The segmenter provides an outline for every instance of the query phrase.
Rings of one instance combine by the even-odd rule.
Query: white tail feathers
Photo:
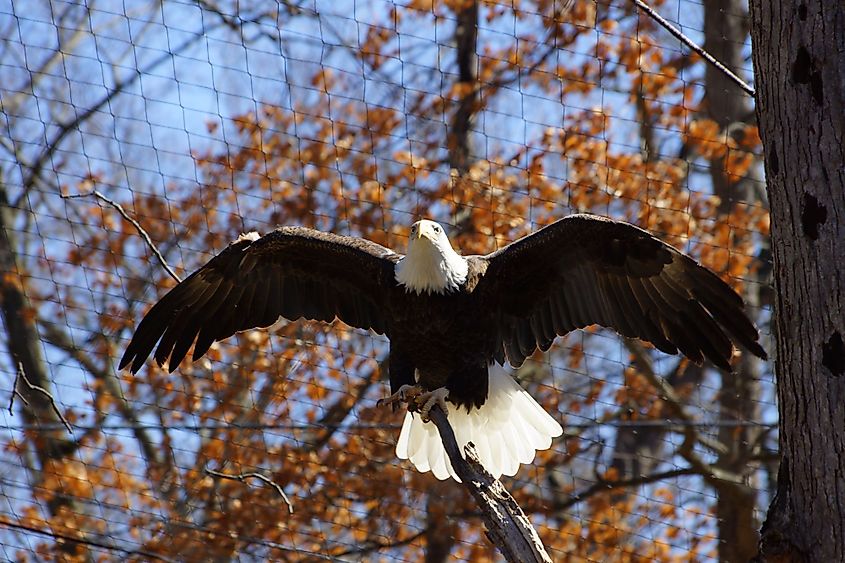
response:
[[[515,475],[521,463],[532,463],[537,450],[544,450],[550,447],[552,438],[562,435],[562,428],[506,371],[496,366],[491,366],[489,373],[489,389],[487,401],[478,409],[473,409],[469,412],[448,402],[448,419],[454,431],[462,453],[465,445],[470,441],[475,444],[482,464],[496,479],[503,475]],[[406,413],[396,448],[396,455],[401,459],[409,459],[420,472],[432,471],[437,478],[442,480],[452,476],[455,480],[460,481],[453,469],[443,446],[438,432],[433,423],[423,423],[419,416]]]

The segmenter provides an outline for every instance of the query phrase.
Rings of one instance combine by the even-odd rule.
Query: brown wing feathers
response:
[[[563,219],[487,257],[489,284],[497,285],[502,294],[497,297],[502,310],[500,330],[501,345],[510,363],[519,365],[538,348],[547,350],[555,335],[563,335],[574,329],[596,324],[611,328],[624,335],[649,341],[665,353],[681,352],[697,363],[707,358],[722,369],[729,370],[734,342],[760,357],[767,357],[758,342],[757,330],[745,314],[742,299],[717,276],[688,257],[636,227],[594,216],[574,215]]]
[[[387,323],[380,311],[381,285],[391,275],[393,263],[398,257],[385,248],[365,240],[339,236],[297,227],[285,227],[256,240],[243,236],[173,289],[153,306],[139,325],[119,365],[121,369],[129,364],[132,372],[137,372],[158,342],[154,357],[160,366],[167,362],[171,371],[177,367],[195,342],[193,360],[200,358],[213,343],[245,329],[270,326],[281,316],[293,320],[300,317],[331,322],[336,316],[352,326],[385,332]]]
[[[470,258],[484,263],[486,272],[476,288],[482,293],[484,306],[497,310],[499,320],[493,356],[519,366],[537,348],[547,350],[557,336],[594,324],[612,328],[626,336],[647,340],[666,353],[682,352],[697,363],[707,359],[727,371],[734,342],[765,359],[765,352],[757,342],[758,332],[744,312],[742,299],[713,273],[639,228],[595,216],[575,215],[563,219],[488,256]],[[399,256],[370,241],[293,227],[279,229],[257,240],[244,236],[168,293],[142,320],[119,365],[137,371],[158,343],[154,359],[174,370],[194,343],[193,360],[202,356],[211,344],[248,328],[269,326],[280,316],[293,320],[300,317],[330,322],[336,317],[353,326],[386,332],[388,322],[381,302]]]

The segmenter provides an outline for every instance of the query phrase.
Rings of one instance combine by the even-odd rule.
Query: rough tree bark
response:
[[[845,346],[845,137],[845,4],[840,0],[751,0],[753,54],[758,96],[757,110],[765,154],[771,212],[776,294],[775,306],[776,368],[779,401],[781,464],[777,490],[762,530],[760,561],[845,561]]]

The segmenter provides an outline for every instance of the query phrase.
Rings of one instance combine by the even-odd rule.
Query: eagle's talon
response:
[[[397,392],[376,402],[378,407],[390,405],[395,407],[401,403],[407,404],[409,412],[418,412],[425,423],[430,421],[429,415],[431,410],[435,404],[440,405],[444,412],[448,412],[447,409],[446,400],[449,395],[449,390],[444,387],[439,388],[432,391],[426,391],[419,385],[402,385]]]
[[[435,404],[440,406],[444,413],[448,413],[446,401],[449,395],[449,391],[446,387],[441,387],[432,391],[420,394],[414,399],[414,406],[416,406],[423,422],[430,422],[429,414]]]
[[[395,406],[399,403],[410,403],[416,398],[423,395],[424,391],[422,387],[418,385],[409,385],[405,384],[400,387],[399,390],[388,397],[377,400],[377,406],[380,407],[390,405]]]

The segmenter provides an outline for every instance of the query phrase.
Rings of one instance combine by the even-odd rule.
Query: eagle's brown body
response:
[[[481,406],[487,397],[488,365],[493,361],[497,344],[501,348],[501,343],[496,341],[496,317],[493,309],[484,306],[484,292],[475,291],[486,263],[470,256],[467,282],[453,292],[442,294],[416,294],[399,285],[391,290],[389,299],[392,319],[388,330],[391,343],[391,351],[389,360],[391,387],[396,390],[402,385],[413,385],[417,375],[421,385],[428,389],[449,388],[449,401],[468,408]]]

